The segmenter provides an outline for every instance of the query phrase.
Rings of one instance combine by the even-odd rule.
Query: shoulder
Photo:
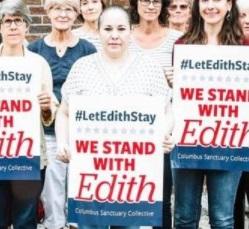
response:
[[[37,50],[39,50],[44,43],[44,39],[42,38],[37,40],[36,40],[28,44],[30,45],[27,46],[29,50],[37,52]]]
[[[94,53],[94,54],[86,56],[81,57],[73,64],[72,71],[77,69],[81,71],[88,71],[88,70],[92,65],[95,66],[97,61],[96,60],[98,54],[96,53]]]
[[[85,32],[82,28],[83,27],[79,27],[77,28],[72,30],[72,33],[76,36],[81,39],[85,39],[87,36]]]
[[[139,71],[143,72],[143,74],[152,73],[152,72],[156,72],[156,74],[163,74],[162,68],[158,62],[156,62],[155,58],[153,58],[148,55],[140,54],[135,54],[137,55],[136,57],[137,63],[135,64],[136,68],[139,68]]]
[[[181,31],[178,31],[173,29],[169,29],[167,34],[166,39],[170,40],[174,42],[180,38],[183,34]]]
[[[49,68],[49,66],[46,60],[42,56],[27,49],[25,49],[26,55],[26,56],[30,58],[30,60],[36,62],[36,63],[41,65],[44,68]]]
[[[79,39],[79,41],[77,45],[78,46],[82,49],[83,49],[88,52],[96,52],[96,49],[94,45],[88,41],[84,39]]]
[[[183,39],[179,38],[179,39],[175,41],[175,44],[179,45],[180,44],[185,44]]]

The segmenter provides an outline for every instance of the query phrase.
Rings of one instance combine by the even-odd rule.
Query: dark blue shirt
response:
[[[73,64],[80,58],[96,52],[96,48],[89,42],[81,38],[78,43],[73,47],[68,47],[65,53],[62,57],[59,57],[56,52],[56,48],[47,45],[44,41],[44,39],[39,39],[28,45],[28,49],[33,52],[39,54],[45,58],[50,66],[52,72],[53,82],[53,91],[59,102],[61,101],[61,88],[66,79],[69,72]],[[45,133],[48,134],[54,135],[54,124],[49,127],[45,127]]]

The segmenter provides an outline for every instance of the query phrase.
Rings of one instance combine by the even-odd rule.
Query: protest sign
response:
[[[0,158],[1,162],[0,167],[0,180],[29,180],[40,179],[40,110],[37,97],[40,88],[41,68],[36,62],[29,58],[19,57],[1,57],[0,60],[0,128]]]
[[[249,74],[248,47],[243,46],[224,46],[190,45],[177,45],[175,48],[175,54],[174,64],[175,68],[174,85],[174,100],[173,107],[176,123],[174,135],[177,145],[172,156],[173,160],[173,167],[178,168],[194,168],[207,169],[230,170],[249,170],[249,118],[248,114],[249,96],[249,90],[248,86],[249,78]]]
[[[165,105],[165,101],[162,97],[134,96],[125,96],[121,97],[103,96],[90,97],[84,96],[74,96],[70,98],[69,106],[70,110],[69,116],[70,120],[70,150],[72,154],[69,170],[69,191],[68,195],[69,201],[69,222],[74,222],[82,225],[161,225],[162,217],[163,163],[163,153],[162,144],[165,133]]]

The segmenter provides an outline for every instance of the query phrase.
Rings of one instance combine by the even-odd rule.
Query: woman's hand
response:
[[[49,111],[51,108],[51,97],[47,92],[43,92],[38,95],[38,99],[40,107],[43,112]]]
[[[166,135],[163,142],[163,147],[164,153],[170,153],[173,149],[175,145],[175,144],[171,135]]]
[[[169,86],[170,87],[172,88],[173,86],[174,67],[172,66],[173,67],[168,67],[164,69],[164,73]]]
[[[71,154],[70,154],[68,145],[64,144],[62,144],[58,146],[57,150],[57,154],[56,159],[65,163],[69,163],[71,158]]]

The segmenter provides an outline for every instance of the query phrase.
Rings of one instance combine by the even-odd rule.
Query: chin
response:
[[[109,56],[114,59],[118,58],[122,56],[121,52],[117,50],[118,51],[111,51],[109,52]]]
[[[7,42],[9,46],[17,46],[22,45],[24,41],[19,41],[21,40],[17,41],[12,41],[10,40]]]
[[[60,26],[56,27],[57,30],[62,32],[63,31],[67,31],[72,27],[64,26]]]

